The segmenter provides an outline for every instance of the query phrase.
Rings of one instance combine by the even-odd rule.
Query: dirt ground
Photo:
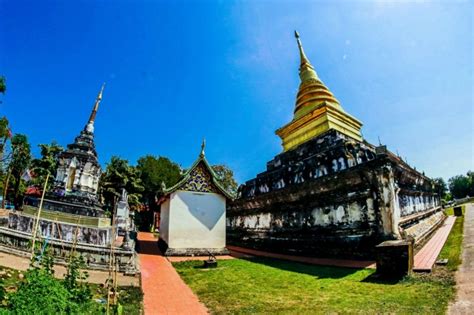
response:
[[[0,265],[6,267],[23,271],[27,270],[29,266],[30,260],[27,258],[5,253],[0,251]],[[89,277],[87,282],[101,284],[105,283],[108,277],[108,272],[106,271],[88,270]],[[140,286],[139,276],[125,276],[122,274],[117,275],[118,286]],[[60,265],[56,265],[54,269],[56,277],[63,278],[66,272],[66,268]]]

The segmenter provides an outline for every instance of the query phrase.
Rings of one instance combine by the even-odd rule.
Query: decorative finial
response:
[[[301,42],[299,33],[295,30],[295,38],[296,38],[300,54],[300,70],[301,72],[302,67],[306,65],[312,68],[312,66],[305,54],[304,51],[303,47]]]
[[[105,87],[105,84],[107,83],[104,82],[99,93],[97,97],[98,100],[101,100],[102,98],[103,91]]]
[[[96,98],[96,100],[92,111],[85,129],[89,132],[94,132],[94,123],[95,119],[98,109],[100,102],[102,99],[102,95],[105,87],[105,83],[104,82]]]
[[[201,149],[200,156],[203,157],[205,156],[205,150],[206,142],[204,137],[201,145]]]
[[[162,181],[160,187],[161,185],[161,190],[163,193],[166,189],[166,185],[164,181]]]
[[[310,62],[306,56],[301,42],[299,33],[295,30],[294,34],[298,45],[298,47],[300,54],[300,63],[299,72],[301,81],[304,82],[310,79],[318,79],[318,77],[313,67]]]

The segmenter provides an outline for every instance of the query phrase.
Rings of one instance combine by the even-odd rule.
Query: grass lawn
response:
[[[457,217],[455,223],[445,244],[438,258],[441,259],[447,258],[448,260],[447,269],[450,271],[456,271],[461,263],[462,262],[461,255],[461,246],[463,238],[463,234],[464,216],[460,217]],[[453,208],[449,208],[444,211],[448,215],[453,215]],[[465,212],[465,205],[462,205],[463,215]]]
[[[217,269],[201,269],[202,262],[193,261],[183,262],[173,264],[180,275],[213,314],[272,313],[312,314],[317,313],[356,313],[373,314],[377,313],[412,314],[444,314],[450,300],[454,298],[455,291],[454,272],[461,262],[461,250],[464,217],[458,217],[439,258],[448,258],[448,266],[436,266],[431,274],[413,274],[400,281],[392,283],[377,281],[373,276],[375,270],[365,269],[353,269],[307,265],[298,263],[265,258],[257,258],[246,260],[240,259],[220,261]],[[452,210],[447,209],[447,214],[452,216]]]
[[[264,258],[255,258],[251,260],[240,259],[220,261],[217,269],[206,270],[199,268],[202,262],[191,261],[175,263],[175,268],[184,280],[199,297],[202,302],[215,314],[244,313],[354,313],[405,313],[444,314],[448,303],[454,294],[452,277],[412,276],[395,283],[386,283],[377,281],[371,277],[375,270],[315,266]]]

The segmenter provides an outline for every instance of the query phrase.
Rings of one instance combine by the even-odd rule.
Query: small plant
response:
[[[73,301],[78,304],[82,304],[86,303],[90,301],[92,297],[92,293],[90,287],[84,282],[89,276],[86,271],[81,271],[82,268],[85,268],[85,264],[84,260],[82,256],[71,255],[66,274],[64,281],[64,286],[72,296]]]

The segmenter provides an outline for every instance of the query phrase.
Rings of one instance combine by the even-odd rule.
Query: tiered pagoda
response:
[[[384,146],[374,146],[363,139],[361,132],[362,123],[346,112],[333,94],[321,80],[304,52],[298,33],[295,32],[300,58],[299,75],[301,81],[296,99],[293,119],[275,132],[282,140],[283,151],[267,163],[267,170],[239,187],[238,198],[227,205],[227,228],[228,244],[279,252],[311,256],[368,257],[373,255],[375,245],[384,240],[412,237],[418,242],[431,232],[443,219],[439,197],[435,194],[431,180],[408,165]]]
[[[66,149],[58,155],[58,166],[52,190],[47,192],[42,207],[42,216],[50,221],[43,220],[41,225],[42,233],[56,239],[71,241],[75,238],[81,243],[100,245],[109,244],[111,235],[111,223],[101,207],[98,196],[98,186],[101,173],[101,169],[94,143],[94,126],[95,120],[104,89],[104,84],[96,98],[90,117],[82,130],[72,143],[67,145]],[[37,212],[41,199],[26,199],[23,214],[32,216]],[[81,227],[80,233],[75,235],[67,230],[74,230],[74,226]],[[55,224],[60,224],[59,228],[54,228]]]
[[[61,207],[57,210],[76,214],[98,217],[103,215],[104,211],[100,207],[97,193],[101,170],[94,142],[94,125],[96,116],[102,97],[104,86],[103,85],[97,97],[93,108],[89,118],[84,128],[76,138],[72,144],[67,145],[67,149],[60,153],[53,191],[47,197],[51,199],[72,205]],[[53,203],[46,202],[46,208],[53,207]],[[74,207],[78,205],[81,207]]]
[[[57,260],[66,259],[72,253],[77,253],[84,257],[88,267],[94,269],[108,269],[112,258],[114,264],[118,264],[121,271],[136,272],[136,267],[134,248],[134,242],[125,237],[125,241],[121,244],[116,239],[117,232],[111,224],[111,220],[105,213],[101,206],[98,195],[98,186],[101,173],[101,169],[94,143],[94,124],[103,93],[103,85],[96,99],[90,116],[84,128],[71,144],[58,156],[58,167],[55,175],[53,188],[47,192],[42,205],[41,212],[39,212],[40,198],[26,198],[23,210],[9,214],[8,227],[0,227],[0,244],[11,248],[16,251],[31,251],[31,240],[34,228],[38,226],[37,238],[45,240]],[[128,215],[125,192],[120,203],[119,215],[125,220],[118,222],[118,228],[128,231],[131,224]],[[38,213],[41,219],[37,222]]]

